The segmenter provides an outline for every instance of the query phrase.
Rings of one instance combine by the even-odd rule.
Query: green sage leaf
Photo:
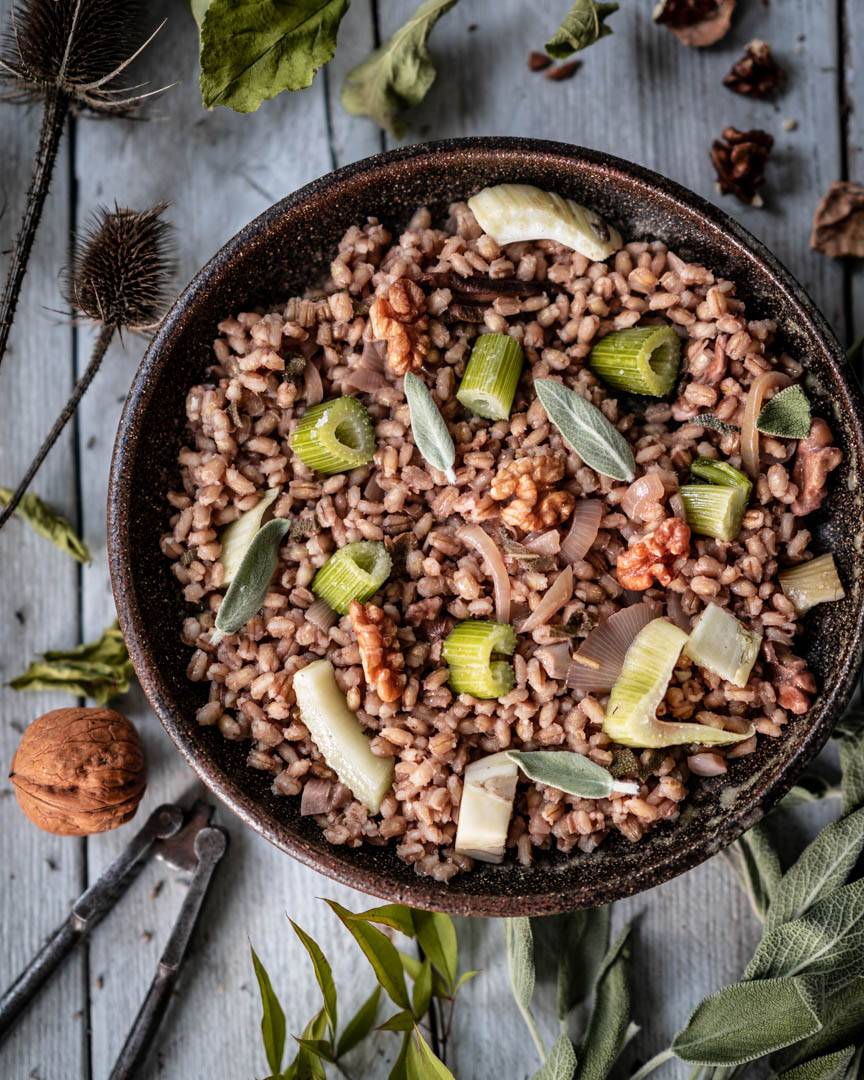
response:
[[[127,692],[134,672],[121,632],[115,623],[96,641],[80,645],[68,650],[51,650],[44,653],[42,659],[31,662],[27,670],[8,684],[14,689],[21,691],[63,691],[78,697],[90,698],[103,705],[113,698]]]
[[[344,107],[351,114],[371,117],[380,126],[400,138],[406,131],[404,113],[421,102],[435,81],[436,73],[427,48],[429,34],[441,17],[454,6],[457,0],[425,0],[418,7],[412,17],[362,63],[349,72],[342,87],[341,100]]]
[[[864,847],[864,807],[862,809],[826,826],[807,847],[797,861],[774,888],[766,924],[768,930],[782,923],[799,918],[811,909],[814,905],[844,884]]]
[[[91,554],[87,546],[69,522],[61,515],[49,507],[35,494],[27,493],[22,497],[13,514],[23,520],[38,534],[51,541],[57,548],[73,557],[77,562],[86,563],[91,562]],[[14,494],[11,489],[0,487],[0,506],[7,506]]]
[[[328,904],[355,939],[372,967],[380,985],[396,1005],[403,1009],[410,1009],[410,1004],[401,961],[397,950],[388,937],[369,922],[355,916],[336,901],[326,900]]]
[[[638,784],[615,781],[606,769],[575,751],[507,751],[507,757],[516,764],[529,779],[579,797],[593,799],[607,798],[614,790],[626,791],[635,794],[639,792]]]
[[[834,732],[834,737],[839,741],[840,761],[842,774],[843,812],[847,814],[864,805],[864,713],[857,710],[850,710],[841,720]]]
[[[794,384],[780,391],[764,405],[756,421],[756,428],[761,433],[782,438],[799,439],[806,438],[809,434],[811,423],[811,405],[800,385]]]
[[[704,999],[695,1009],[686,1027],[677,1034],[672,1044],[673,1051],[682,1061],[702,1065],[734,1066],[763,1057],[816,1033],[821,1027],[819,1018],[810,1001],[803,979],[782,977],[733,984]]]
[[[603,961],[596,985],[595,999],[588,1025],[578,1056],[579,1060],[575,1080],[606,1080],[631,1035],[631,1005],[629,972],[631,927],[627,926],[615,941]]]
[[[273,989],[269,975],[254,949],[250,947],[254,971],[258,983],[262,1006],[261,1028],[262,1038],[269,1068],[274,1074],[280,1072],[284,1055],[286,1032],[285,1016],[278,998]]]
[[[312,962],[315,976],[323,997],[325,1013],[332,1040],[336,1038],[337,1022],[337,993],[331,967],[323,952],[317,942],[289,917],[289,922],[306,950]]]
[[[858,1044],[864,1042],[864,975],[860,975],[841,990],[825,999],[820,1010],[823,1026],[817,1033],[785,1051],[774,1055],[771,1064],[777,1071],[823,1055],[853,1043]]]
[[[583,910],[584,918],[583,932],[579,936],[574,929],[572,945],[564,936],[562,943],[558,982],[558,1010],[560,1019],[564,1019],[577,1005],[586,1000],[594,990],[600,970],[609,947],[610,927],[610,906]]]
[[[404,377],[404,389],[410,412],[411,426],[415,443],[422,456],[431,466],[444,473],[451,485],[457,481],[453,467],[455,460],[455,447],[445,421],[430,392],[423,381],[417,376],[409,372]]]
[[[562,1033],[558,1037],[548,1053],[546,1060],[539,1070],[533,1074],[531,1080],[573,1080],[576,1063],[576,1053],[568,1035]]]
[[[458,943],[455,929],[452,919],[446,914],[415,909],[411,913],[417,941],[434,968],[442,977],[449,988],[453,987],[456,979],[458,966]]]
[[[530,919],[522,917],[506,918],[504,924],[505,941],[509,975],[514,998],[520,1010],[526,1010],[530,1008],[534,992],[535,974],[533,938]]]
[[[717,416],[711,413],[704,413],[696,416],[689,420],[688,424],[697,425],[717,431],[723,434],[729,434],[739,432],[741,428],[737,425],[728,423],[719,419]]]
[[[211,637],[211,642],[215,644],[225,636],[238,632],[261,608],[277,565],[279,548],[291,524],[287,519],[275,518],[261,528],[250,545],[219,607],[215,622],[215,632]]]
[[[406,1072],[408,1080],[455,1080],[452,1073],[442,1061],[436,1056],[416,1025],[408,1036],[408,1044],[405,1063]]]
[[[366,999],[346,1026],[338,1041],[336,1055],[340,1058],[348,1053],[364,1039],[368,1036],[374,1027],[377,1014],[381,991],[380,986],[376,986],[371,995]]]
[[[564,439],[589,467],[602,474],[621,481],[632,481],[635,475],[635,459],[628,443],[601,411],[574,391],[555,381],[547,379],[539,379],[534,382],[535,390],[549,418],[560,431]]]
[[[772,895],[783,875],[780,861],[764,822],[759,822],[723,852],[736,871],[758,917],[764,921],[769,910]]]
[[[428,957],[422,963],[412,989],[412,1010],[415,1020],[420,1021],[428,1011],[432,996],[432,967]]]
[[[545,48],[548,55],[556,59],[563,59],[590,46],[602,38],[612,33],[611,28],[605,25],[605,19],[618,10],[620,4],[612,2],[605,3],[594,0],[577,0],[572,7],[551,39],[546,43]]]
[[[195,0],[195,12],[200,18],[200,84],[203,103],[208,108],[222,105],[239,112],[254,112],[265,101],[286,90],[298,90],[310,85],[318,68],[327,63],[334,54],[339,26],[351,0],[233,0],[211,0],[205,9],[202,0]]]
[[[219,538],[221,547],[220,560],[223,571],[222,581],[225,586],[229,585],[240,568],[247,551],[260,530],[265,516],[280,493],[280,489],[270,489],[255,506],[244,512],[222,530]]]
[[[847,1074],[847,1070],[856,1053],[856,1046],[850,1046],[810,1060],[783,1072],[778,1075],[778,1080],[842,1080]]]

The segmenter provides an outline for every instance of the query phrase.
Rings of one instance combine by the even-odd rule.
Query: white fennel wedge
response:
[[[359,801],[372,813],[377,813],[384,797],[392,785],[394,772],[393,759],[378,757],[372,753],[370,742],[355,715],[348,707],[345,697],[336,682],[333,667],[327,659],[311,662],[294,675],[293,686],[302,720],[326,763]]]
[[[463,789],[455,845],[455,852],[486,862],[500,863],[503,859],[516,790],[518,773],[517,765],[509,759],[506,752],[500,752],[477,760],[466,767],[463,778]]]
[[[696,664],[738,687],[745,688],[761,646],[762,636],[745,628],[734,615],[711,602],[701,614],[694,625],[684,651]]]
[[[545,239],[556,241],[576,251],[592,261],[603,261],[623,246],[620,234],[593,211],[556,193],[525,184],[503,184],[485,188],[468,200],[468,204],[481,228],[499,244]]]
[[[248,549],[261,527],[265,515],[279,494],[279,489],[270,489],[255,506],[241,514],[237,519],[226,526],[221,536],[221,548],[220,561],[224,569],[223,584],[228,586],[239,568]]]
[[[656,711],[664,697],[681,652],[688,638],[686,633],[665,619],[654,619],[642,629],[627,651],[621,673],[610,693],[603,730],[615,743],[634,748],[658,748],[693,743],[709,745],[731,744],[752,736],[752,727],[742,734],[722,730],[698,723],[668,722],[657,718]]]

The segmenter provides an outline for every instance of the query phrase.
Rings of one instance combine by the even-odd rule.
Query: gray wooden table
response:
[[[651,0],[630,0],[613,19],[615,34],[585,54],[583,67],[571,81],[554,83],[528,71],[525,60],[566,8],[566,1],[464,0],[434,32],[439,80],[414,118],[413,139],[490,134],[541,136],[608,150],[667,174],[710,199],[718,199],[706,152],[725,125],[768,128],[777,138],[764,210],[748,209],[726,198],[721,204],[770,246],[805,284],[845,342],[864,329],[864,275],[808,250],[809,223],[817,200],[833,179],[864,179],[864,6],[857,0],[742,0],[734,30],[718,48],[691,52],[650,21]],[[251,116],[203,111],[197,94],[196,30],[183,0],[153,0],[152,21],[169,20],[144,64],[154,86],[181,81],[151,109],[148,123],[71,121],[0,380],[0,485],[16,482],[90,352],[91,333],[59,314],[58,274],[71,239],[97,205],[115,201],[139,209],[166,198],[179,231],[180,280],[185,281],[227,238],[270,203],[325,172],[393,144],[370,122],[350,118],[337,103],[342,75],[410,13],[414,0],[355,0],[343,25],[338,56],[304,93],[282,96]],[[185,975],[145,1074],[177,1080],[249,1080],[267,1073],[258,1030],[259,1007],[249,959],[250,939],[267,963],[288,1012],[289,1031],[298,1031],[318,1006],[305,958],[285,919],[287,912],[326,945],[348,1008],[369,985],[368,972],[317,896],[334,897],[357,909],[367,901],[283,856],[222,810],[233,840]],[[0,679],[4,684],[42,650],[94,639],[114,617],[106,566],[104,528],[107,471],[117,419],[143,345],[116,347],[39,477],[35,490],[78,523],[95,557],[83,570],[15,521],[0,534]],[[14,1080],[104,1080],[146,989],[184,888],[154,866],[38,1000],[0,1051],[0,1076]],[[635,1009],[642,1028],[637,1049],[642,1058],[664,1047],[694,1001],[739,974],[757,931],[746,902],[721,858],[619,906],[615,919],[639,916]],[[130,827],[85,841],[51,837],[26,824],[5,785],[0,800],[0,984],[9,982],[74,900],[129,839]],[[460,1078],[517,1078],[537,1067],[506,987],[498,925],[467,921],[458,927],[466,966],[481,969],[457,1024],[455,1071]],[[0,181],[7,210],[0,221],[0,247],[8,249],[21,207],[38,120],[29,110],[0,107]],[[176,800],[194,787],[194,779],[136,689],[120,705],[143,732],[151,781],[137,821],[162,801]],[[788,89],[775,105],[748,100],[725,91],[720,80],[749,39],[766,38],[791,73]],[[0,691],[0,759],[5,773],[23,726],[43,711],[71,702],[63,696]],[[395,1041],[384,1033],[355,1062],[355,1077],[385,1077]]]

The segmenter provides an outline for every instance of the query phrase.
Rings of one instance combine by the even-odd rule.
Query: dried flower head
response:
[[[764,183],[764,172],[766,163],[774,142],[773,137],[767,132],[757,129],[742,131],[727,126],[721,137],[712,144],[711,157],[717,176],[719,190],[724,194],[734,194],[741,202],[755,206],[763,205],[759,189]]]
[[[742,95],[765,99],[773,97],[782,87],[785,81],[785,71],[776,61],[768,44],[760,40],[753,40],[747,46],[743,55],[733,66],[723,81],[725,87]]]
[[[70,303],[85,316],[103,324],[140,332],[153,328],[160,320],[169,299],[169,282],[175,270],[170,224],[161,217],[167,205],[163,203],[141,212],[115,206],[114,210],[100,208],[95,212],[66,282],[65,292]]]
[[[126,113],[135,108],[149,94],[132,94],[137,87],[118,87],[112,85],[147,45],[154,35],[142,42],[139,28],[142,5],[139,0],[23,0],[13,9],[10,28],[4,33],[0,53],[0,82],[5,85],[7,98],[21,101],[40,99],[53,91],[66,95],[73,106],[114,115]]]

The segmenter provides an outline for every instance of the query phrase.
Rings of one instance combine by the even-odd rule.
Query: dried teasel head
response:
[[[14,9],[0,45],[0,80],[7,99],[22,101],[38,100],[52,93],[65,94],[72,105],[102,114],[121,115],[131,111],[151,94],[133,92],[141,87],[118,86],[114,83],[159,31],[142,41],[140,29],[142,5],[140,0],[22,0]]]
[[[84,316],[107,326],[139,332],[153,329],[159,322],[170,298],[170,282],[176,268],[173,253],[172,226],[162,217],[167,205],[162,203],[142,212],[115,206],[113,210],[103,207],[96,210],[65,282],[65,293],[71,305]]]

